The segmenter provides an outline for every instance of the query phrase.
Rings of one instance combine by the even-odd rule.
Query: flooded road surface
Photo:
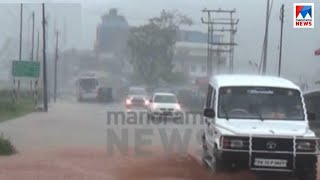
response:
[[[108,156],[105,149],[91,148],[69,148],[62,150],[56,150],[28,153],[24,153],[9,157],[0,157],[0,179],[11,180],[62,180],[135,180],[172,180],[178,180],[182,179],[187,180],[213,180],[244,179],[249,180],[257,179],[252,175],[245,172],[237,173],[229,175],[214,175],[204,168],[189,156],[180,156],[176,154],[171,154],[155,153],[149,157],[122,156],[118,155]]]
[[[210,180],[251,180],[260,179],[251,172],[247,171],[216,175],[201,166],[199,149],[201,140],[198,138],[204,125],[197,118],[181,124],[169,121],[164,123],[146,123],[144,118],[142,122],[125,119],[110,120],[107,112],[119,112],[126,111],[121,104],[96,104],[69,102],[59,102],[51,106],[48,113],[35,113],[0,124],[0,130],[16,146],[19,153],[9,157],[0,157],[0,180],[110,180],[170,180]],[[120,155],[119,148],[115,139],[120,139],[126,149],[121,150],[127,151],[130,155]],[[184,155],[174,153],[170,150],[178,148],[185,151]],[[139,148],[146,149],[151,153],[136,154]],[[284,180],[284,178],[279,176],[266,179],[278,180]],[[113,146],[117,148],[112,155],[109,150]]]

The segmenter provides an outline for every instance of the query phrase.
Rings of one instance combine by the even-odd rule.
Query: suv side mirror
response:
[[[313,121],[316,120],[316,114],[311,112],[307,112],[307,117],[309,121]]]
[[[152,99],[150,99],[149,102],[152,103]]]
[[[204,116],[208,118],[214,118],[215,117],[215,113],[213,109],[211,108],[205,108],[204,112]]]

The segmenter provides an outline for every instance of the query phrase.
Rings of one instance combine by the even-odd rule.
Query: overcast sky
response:
[[[213,9],[221,8],[237,10],[236,16],[240,19],[236,36],[236,42],[240,45],[236,47],[235,58],[235,62],[236,66],[245,66],[252,70],[253,68],[248,65],[248,61],[254,61],[259,63],[261,55],[265,24],[266,0],[157,0],[77,0],[66,1],[58,0],[53,1],[47,0],[47,15],[49,18],[49,48],[54,49],[54,25],[60,31],[63,37],[63,48],[93,49],[96,35],[96,27],[101,21],[101,16],[111,8],[118,8],[120,14],[126,17],[130,25],[140,25],[145,23],[151,17],[157,16],[162,9],[176,9],[194,20],[194,25],[187,28],[206,32],[206,26],[202,25],[200,21],[201,16],[206,16],[200,11],[204,8]],[[293,29],[293,5],[294,1],[288,0],[274,0],[270,22],[269,46],[268,59],[268,70],[270,74],[276,74],[279,49],[280,24],[279,17],[281,4],[285,3],[285,14],[283,50],[283,73],[288,76],[297,76],[302,75],[305,77],[315,76],[316,71],[320,69],[320,58],[313,55],[314,50],[320,47],[320,11],[320,2],[316,1],[296,1],[299,2],[315,2],[315,29]],[[0,7],[0,19],[1,27],[0,48],[7,37],[18,38],[19,32],[19,4],[2,4]],[[24,10],[24,26],[25,42],[31,41],[27,37],[31,33],[30,22],[30,15],[32,11],[36,11],[36,31],[41,30],[41,4],[26,4]],[[43,1],[31,0],[23,2],[38,3]],[[2,0],[1,2],[22,2],[20,1]],[[68,2],[63,4],[60,2]]]

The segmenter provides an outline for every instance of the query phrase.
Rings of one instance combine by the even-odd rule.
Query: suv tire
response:
[[[212,154],[211,156],[209,152],[208,153],[205,137],[203,134],[202,141],[202,155],[201,160],[204,167],[209,169],[214,173],[219,173],[225,171],[226,171],[229,169],[228,166],[228,162],[227,162],[222,159],[218,157],[217,149],[216,144]],[[209,165],[208,163],[209,161]]]
[[[299,168],[297,166],[296,175],[299,180],[317,180],[317,160],[314,160],[314,161],[306,163],[302,163]]]

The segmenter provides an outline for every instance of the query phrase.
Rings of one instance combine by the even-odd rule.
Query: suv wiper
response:
[[[228,113],[225,108],[225,104],[223,102],[222,106],[222,110],[225,115],[226,120],[230,120],[229,119]]]
[[[260,110],[259,112],[257,108],[253,108],[255,113],[258,115],[261,121],[265,121],[264,120],[261,113],[260,114]]]

